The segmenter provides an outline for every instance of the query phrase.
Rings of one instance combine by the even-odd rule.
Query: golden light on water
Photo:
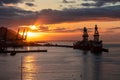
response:
[[[23,77],[23,79],[26,80],[35,80],[36,79],[37,71],[36,63],[34,61],[36,60],[35,56],[27,56],[23,57],[23,67],[22,65],[23,69],[22,71]]]

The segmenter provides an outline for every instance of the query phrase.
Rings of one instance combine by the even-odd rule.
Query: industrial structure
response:
[[[17,53],[21,53],[25,52],[23,53],[28,52],[47,52],[47,50],[28,50],[30,51],[26,50],[15,50],[16,48],[20,48],[25,46],[25,41],[27,38],[28,29],[26,28],[19,28],[17,32],[18,33],[11,31],[12,34],[10,34],[10,30],[4,27],[0,27],[0,34],[1,32],[0,37],[0,54],[11,53],[10,55],[15,55]],[[9,47],[10,49],[10,47],[14,49],[12,50],[8,50]],[[12,36],[13,36],[10,40],[8,37]]]
[[[1,32],[0,37],[0,53],[2,53],[6,52],[8,47],[11,47],[15,50],[16,47],[22,47],[23,45],[23,41],[26,40],[27,36],[28,29],[27,31],[27,29],[23,29],[22,32],[21,36],[20,33],[21,28],[20,30],[19,28],[17,34],[13,32],[11,32],[12,33],[14,34],[10,34],[10,29],[9,31],[7,28],[3,27],[1,27],[0,30],[1,31],[0,34]],[[13,35],[15,36],[11,38],[13,39],[9,39],[9,36],[13,36]]]
[[[99,34],[97,25],[95,25],[94,31],[95,29],[93,37],[95,38],[92,40],[88,40],[89,35],[88,34],[87,29],[85,26],[83,30],[83,36],[82,34],[83,39],[80,41],[78,41],[73,44],[73,48],[76,49],[89,50],[92,52],[100,52],[104,51],[108,52],[108,49],[104,49],[103,47],[102,40],[99,40]]]

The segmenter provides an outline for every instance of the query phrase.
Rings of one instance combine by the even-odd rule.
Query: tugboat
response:
[[[88,34],[87,29],[85,26],[83,30],[83,36],[82,34],[83,40],[82,41],[78,41],[73,44],[73,48],[76,49],[86,50],[90,50],[90,51],[95,53],[98,52],[102,52],[103,51],[108,52],[108,49],[104,49],[103,47],[102,40],[99,40],[99,34],[97,25],[95,25],[95,29],[94,33],[93,37],[94,35],[94,40],[88,40],[89,35]]]

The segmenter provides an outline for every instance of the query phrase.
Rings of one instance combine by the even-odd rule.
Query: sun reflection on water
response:
[[[35,61],[36,60],[35,56],[34,56],[28,55],[30,56],[25,56],[23,59],[23,66],[22,64],[23,67],[22,72],[23,76],[23,80],[36,80],[37,76],[37,69]]]
[[[27,48],[28,52],[30,49],[29,45]]]

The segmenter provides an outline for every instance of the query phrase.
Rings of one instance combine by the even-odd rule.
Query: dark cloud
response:
[[[74,0],[70,0],[72,1],[68,0],[63,0],[62,3],[76,3],[76,1]]]
[[[12,7],[0,7],[0,15],[1,19],[3,16],[3,20],[4,18],[11,19],[16,18],[20,18],[29,16],[30,18],[29,14],[30,15],[36,14],[34,12],[30,11],[26,11],[18,8]]]
[[[61,1],[64,3],[68,3],[68,1],[66,0]]]
[[[108,3],[113,3],[120,2],[120,0],[92,0],[96,2]]]
[[[67,33],[72,32],[83,32],[83,29],[81,28],[69,29],[61,27],[59,28],[57,28],[50,31],[53,32],[69,32]]]
[[[4,4],[2,3],[6,4],[10,4],[10,3],[14,4],[24,1],[22,0],[0,0],[0,4]]]
[[[34,6],[36,6],[32,3],[25,3],[26,5],[31,7]]]
[[[34,4],[29,2],[31,2],[34,2],[34,0],[0,0],[0,6],[3,6],[3,4],[15,4],[25,2],[27,2],[29,3],[26,3],[26,5],[30,6],[34,6]]]
[[[27,25],[32,24],[32,22],[36,20],[35,12],[30,11],[26,11],[18,8],[12,7],[0,7],[0,26],[14,26],[23,25]]]
[[[18,8],[10,7],[0,7],[0,25],[24,25],[28,24],[31,25],[35,23],[36,21],[44,24],[50,24],[66,22],[74,22],[83,21],[96,20],[94,21],[99,20],[100,21],[111,20],[120,20],[120,6],[112,6],[114,7],[109,7],[95,8],[91,8],[75,9],[69,9],[59,10],[45,9],[38,12],[35,12],[23,10]]]
[[[3,6],[3,3],[0,2],[0,6]]]
[[[96,3],[84,3],[81,5],[86,6],[97,6],[98,7],[103,6],[107,3],[111,3],[114,4],[118,2],[120,2],[120,0],[83,0],[86,1],[94,1]]]
[[[23,0],[26,2],[34,2],[36,0]]]
[[[49,31],[49,26],[46,26],[43,25],[39,26],[39,31],[40,31],[44,32]]]
[[[116,7],[112,7],[96,8],[91,8],[75,9],[66,9],[62,11],[56,10],[47,9],[43,10],[38,13],[40,20],[46,23],[54,23],[69,22],[83,21],[92,20],[111,20],[109,19],[113,20],[111,19],[117,20],[115,19],[120,19],[120,6],[114,6]]]
[[[89,7],[91,6],[94,6],[99,7],[104,5],[106,3],[83,3],[80,5]]]
[[[61,28],[57,28],[50,31],[53,32],[69,32],[67,33],[72,32],[83,32],[83,28],[77,28],[71,29],[60,27]],[[93,28],[87,28],[88,32],[93,32]]]

